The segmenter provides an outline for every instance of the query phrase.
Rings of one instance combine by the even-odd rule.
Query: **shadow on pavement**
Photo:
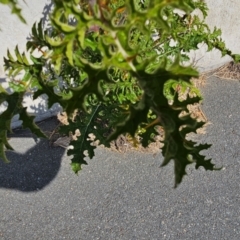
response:
[[[60,168],[62,156],[64,155],[65,149],[60,147],[52,147],[48,139],[40,139],[34,146],[31,133],[27,130],[16,130],[15,133],[10,137],[14,139],[9,143],[17,150],[25,149],[27,145],[33,146],[23,154],[12,151],[7,151],[7,156],[10,161],[11,162],[7,164],[0,160],[0,188],[6,188],[29,192],[30,191],[35,191],[43,189],[46,186],[55,178]],[[57,124],[57,120],[52,118],[41,123],[41,128],[45,131],[52,129]]]
[[[14,134],[10,136],[15,141],[10,142],[17,151],[9,151],[6,153],[11,163],[5,164],[0,158],[0,188],[6,188],[29,192],[43,189],[46,186],[56,177],[61,165],[61,160],[65,150],[64,148],[50,146],[49,140],[45,139],[38,140],[36,144],[30,144],[29,138],[33,137],[31,133],[27,130],[19,130],[14,130]],[[42,15],[43,26],[47,29],[50,27],[49,22],[49,18],[48,16],[51,11],[53,3],[51,2],[46,4],[43,10]],[[56,126],[56,120],[51,119],[50,121],[44,121],[45,125],[40,128],[47,131]],[[45,111],[41,105],[36,106],[38,107],[32,107],[32,109],[36,115]],[[6,78],[0,78],[0,85],[6,84]],[[27,148],[28,150],[23,154],[16,152],[21,150],[21,145],[23,149]],[[10,91],[8,87],[6,91]]]

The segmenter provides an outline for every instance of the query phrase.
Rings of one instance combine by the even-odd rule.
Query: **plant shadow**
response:
[[[17,152],[11,151],[7,151],[7,156],[11,163],[7,163],[7,164],[0,160],[0,188],[6,188],[13,189],[25,192],[37,191],[42,189],[48,185],[56,176],[61,166],[61,159],[65,152],[65,148],[51,146],[49,139],[36,139],[39,141],[37,143],[23,154]],[[13,147],[20,150],[25,148],[25,145],[29,145],[29,138],[33,137],[29,130],[16,129],[9,137],[13,139]],[[41,128],[44,132],[48,132],[53,131],[56,127],[58,123],[55,117],[47,120],[40,123]]]
[[[37,191],[42,189],[48,185],[56,176],[61,166],[61,160],[65,152],[65,148],[51,146],[50,141],[46,139],[38,139],[33,136],[29,130],[24,130],[20,128],[13,130],[13,133],[8,136],[14,140],[10,140],[10,142],[17,151],[7,151],[6,154],[10,162],[6,164],[0,158],[0,188],[6,188],[13,189],[25,192]],[[35,121],[37,121],[51,117],[51,118],[40,123],[41,129],[45,132],[52,132],[59,122],[53,116],[59,111],[59,107],[57,105],[48,110],[45,104],[46,99],[43,98],[43,101],[34,105],[29,106],[29,110],[36,116]],[[50,28],[49,17],[48,17],[53,5],[52,1],[47,3],[42,11],[42,23],[45,29]],[[11,93],[10,89],[8,86],[6,78],[0,78],[0,85],[4,87],[7,92]],[[12,120],[12,127],[20,126],[17,114]],[[8,106],[4,101],[0,107],[0,114]],[[26,98],[31,98],[31,94],[27,94],[24,100],[31,104],[34,101]],[[35,145],[30,144],[29,138],[34,138],[36,141]],[[21,148],[24,149],[29,146],[28,150],[24,153],[20,153]]]

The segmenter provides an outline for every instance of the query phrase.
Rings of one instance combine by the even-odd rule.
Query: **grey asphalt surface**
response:
[[[177,189],[173,189],[174,182],[173,173],[173,164],[160,169],[162,158],[160,154],[155,155],[133,152],[119,153],[99,148],[96,152],[96,157],[89,162],[78,176],[72,173],[69,164],[69,160],[63,148],[50,146],[48,140],[42,140],[36,144],[29,131],[17,130],[10,140],[16,151],[7,153],[12,162],[7,165],[0,163],[0,239],[87,239],[119,240],[197,239],[236,240],[240,239],[240,149],[240,81],[224,80],[211,77],[202,89],[205,99],[203,109],[211,124],[207,127],[207,134],[195,136],[201,142],[206,142],[214,144],[205,154],[212,157],[217,166],[223,166],[223,171],[207,172],[202,169],[196,171],[193,166],[189,167],[188,174],[181,185]],[[42,128],[51,130],[56,124],[56,120],[52,119],[42,123]]]

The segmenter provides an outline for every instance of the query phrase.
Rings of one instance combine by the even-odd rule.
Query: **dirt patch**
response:
[[[158,132],[158,136],[156,136],[155,140],[156,141],[152,143],[146,148],[142,147],[140,143],[141,139],[138,137],[134,139],[129,135],[123,136],[125,135],[120,135],[117,139],[111,142],[111,150],[118,151],[118,152],[137,151],[155,153],[159,152],[161,148],[164,145],[160,142],[163,140],[164,133],[163,128],[157,126],[156,131]],[[70,133],[69,136],[61,136],[58,131],[61,124],[68,124],[67,117],[68,116],[64,113],[60,113],[62,114],[58,114],[59,125],[49,134],[48,135],[53,146],[59,146],[64,148],[68,148],[71,140],[76,140],[76,137],[79,136],[79,131],[76,131],[75,134]],[[89,139],[94,140],[94,135],[90,133]],[[93,142],[94,145],[98,145],[98,142]]]
[[[131,151],[135,151],[155,154],[159,152],[163,146],[164,135],[164,131],[162,127],[156,125],[156,131],[159,133],[155,137],[153,142],[146,148],[145,148],[140,144],[141,140],[139,136],[133,139],[130,135],[120,135],[116,140],[112,141],[110,149],[116,151],[124,153]],[[58,115],[59,124],[54,131],[48,135],[53,146],[59,146],[64,148],[68,148],[71,140],[76,140],[76,137],[80,135],[79,130],[74,133],[70,133],[69,136],[61,136],[58,131],[61,124],[68,124],[67,115],[63,113]],[[200,121],[207,122],[206,118],[199,105],[190,105],[189,109],[192,115],[192,117],[196,118]],[[205,129],[199,129],[198,133],[205,133]],[[92,140],[94,140],[94,136],[93,134],[88,137]],[[93,142],[94,145],[98,145],[98,142]]]
[[[111,150],[118,151],[118,152],[137,151],[155,153],[159,152],[163,145],[161,142],[164,137],[164,132],[162,128],[158,126],[157,130],[159,133],[154,142],[150,144],[147,148],[142,147],[139,143],[141,139],[133,139],[129,136],[124,136],[122,135],[116,140],[111,143]],[[193,84],[197,87],[204,87],[207,83],[207,79],[212,76],[228,80],[240,80],[240,63],[229,62],[219,68],[203,73],[197,78],[192,79]],[[68,136],[60,136],[58,132],[58,126],[49,136],[54,146],[60,146],[64,148],[68,148],[71,140],[79,136],[79,132],[72,133]],[[206,134],[206,126],[210,124],[210,123],[201,108],[201,104],[195,104],[193,105],[189,105],[188,108],[190,112],[192,117],[198,120],[207,123],[203,127],[197,130],[198,134]],[[66,114],[58,114],[58,119],[61,124],[68,124],[67,118]],[[90,136],[91,139],[95,136]]]

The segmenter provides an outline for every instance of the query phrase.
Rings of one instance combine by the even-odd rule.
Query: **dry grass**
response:
[[[197,87],[203,87],[206,85],[208,77],[214,76],[222,79],[229,80],[240,80],[240,63],[229,62],[214,70],[211,70],[203,73],[198,77],[200,78],[193,78],[192,80],[193,84]]]
[[[229,80],[240,80],[240,63],[239,63],[230,62],[215,70],[212,75],[222,79]]]

